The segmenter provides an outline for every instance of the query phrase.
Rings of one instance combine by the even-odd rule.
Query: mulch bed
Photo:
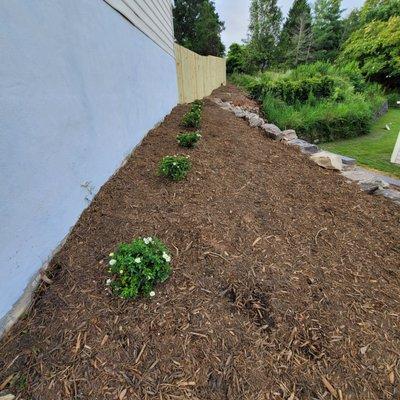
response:
[[[53,259],[48,274],[52,284],[43,282],[32,309],[0,343],[0,390],[15,394],[17,399],[36,400],[81,399],[196,399],[200,400],[279,399],[399,399],[400,321],[400,215],[398,206],[383,198],[362,193],[357,185],[347,182],[338,173],[321,169],[295,149],[268,139],[258,130],[206,99],[202,127],[203,138],[196,150],[179,149],[175,140],[181,118],[188,106],[177,106],[160,127],[151,131],[120,171],[104,185],[89,208],[84,212],[61,250]],[[173,276],[159,287],[155,298],[126,301],[112,296],[106,289],[107,254],[120,242],[155,234],[168,245],[172,252]],[[166,181],[154,173],[162,155],[176,153],[191,154],[193,168],[186,181],[176,183]],[[235,87],[217,89],[215,96],[233,98],[243,96]]]

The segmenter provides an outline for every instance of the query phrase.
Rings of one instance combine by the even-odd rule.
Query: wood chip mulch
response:
[[[182,150],[175,142],[180,120],[188,106],[177,106],[159,127],[151,131],[120,171],[106,183],[74,228],[63,248],[54,258],[47,274],[53,283],[43,282],[32,309],[0,342],[0,393],[13,393],[17,400],[116,399],[202,400],[331,399],[399,399],[400,325],[400,214],[398,206],[383,198],[362,193],[357,185],[347,182],[338,173],[321,169],[295,149],[268,139],[255,128],[206,99],[202,127],[203,139],[195,150]],[[127,301],[111,296],[106,287],[107,256],[120,242],[154,234],[167,243],[172,252],[173,276],[159,287],[155,298]],[[164,154],[190,154],[194,167],[186,181],[170,183],[154,174],[159,160]],[[216,96],[244,96],[236,88],[229,86],[217,90]]]

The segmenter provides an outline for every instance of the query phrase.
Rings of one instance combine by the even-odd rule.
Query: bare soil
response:
[[[336,173],[319,168],[297,150],[268,139],[258,130],[206,99],[202,125],[203,140],[194,150],[179,149],[175,139],[186,106],[177,106],[159,127],[151,131],[120,171],[106,183],[74,228],[65,245],[52,261],[48,276],[53,283],[43,282],[31,310],[0,343],[0,392],[16,394],[17,400],[126,399],[262,400],[267,399],[399,399],[400,321],[400,215],[398,206],[381,197],[368,195]],[[112,296],[105,287],[107,256],[120,242],[144,235],[157,235],[172,251],[173,276],[159,287],[155,298],[126,301]],[[171,183],[155,174],[161,156],[177,153],[192,155],[193,168],[186,181]],[[215,91],[214,95],[243,101],[243,94],[231,85]]]

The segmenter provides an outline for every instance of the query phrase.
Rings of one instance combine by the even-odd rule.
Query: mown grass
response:
[[[389,112],[374,123],[369,134],[355,138],[338,141],[330,143],[325,143],[322,147],[327,150],[357,159],[358,164],[387,173],[396,177],[400,178],[400,166],[389,162],[400,130],[400,109],[390,109]],[[386,130],[386,125],[390,125],[390,131]]]

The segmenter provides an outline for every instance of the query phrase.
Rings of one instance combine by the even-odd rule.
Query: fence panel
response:
[[[210,56],[201,56],[175,43],[175,54],[177,69],[177,76],[179,92],[179,103],[188,103],[206,96],[210,95],[213,90],[222,85],[226,84],[226,61],[222,58]]]

